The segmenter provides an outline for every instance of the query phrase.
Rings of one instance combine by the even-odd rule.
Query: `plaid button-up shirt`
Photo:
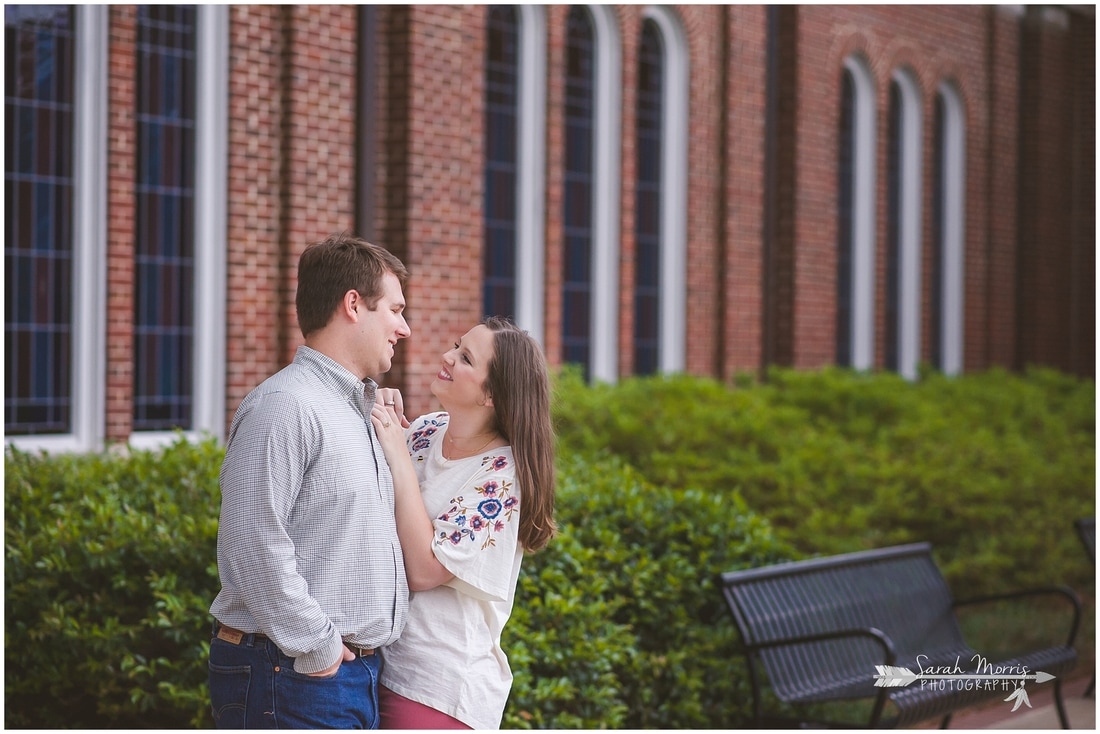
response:
[[[320,672],[340,660],[342,642],[375,649],[396,641],[404,627],[408,609],[408,588],[394,518],[393,480],[368,415],[377,385],[369,379],[365,382],[321,353],[302,345],[291,364],[259,385],[241,402],[233,421],[220,476],[222,497],[217,554],[222,587],[210,610],[221,623],[242,631],[266,633],[285,654],[295,658],[295,670],[304,673]]]

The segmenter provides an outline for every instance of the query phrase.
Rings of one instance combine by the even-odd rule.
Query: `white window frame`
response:
[[[920,356],[920,294],[921,272],[922,109],[920,88],[912,71],[907,68],[894,71],[893,78],[900,92],[899,128],[900,148],[898,231],[898,317],[897,342],[898,372],[908,380],[917,379]]]
[[[182,433],[189,440],[200,440],[208,435],[222,440],[225,431],[226,300],[228,129],[229,5],[201,5],[197,7],[196,99],[195,243],[193,362],[194,371],[192,428]],[[130,436],[130,445],[140,448],[159,448],[174,442],[179,434],[171,431],[135,431]]]
[[[595,75],[594,112],[593,234],[592,239],[593,256],[591,346],[591,376],[593,380],[615,383],[618,377],[619,257],[621,190],[621,39],[614,6],[587,5],[594,27]]]
[[[965,113],[962,98],[955,85],[949,82],[941,82],[937,91],[943,103],[943,123],[942,150],[938,151],[943,179],[940,204],[943,218],[941,225],[942,260],[940,349],[943,373],[949,375],[961,374],[964,364],[964,330],[965,192],[966,147],[965,142]]]
[[[516,323],[542,345],[544,338],[545,300],[545,184],[546,154],[545,143],[547,86],[546,82],[547,26],[545,7],[532,5],[518,5],[519,59],[517,181]]]
[[[689,48],[682,21],[674,10],[666,6],[649,6],[643,12],[643,18],[655,21],[663,48],[664,80],[662,95],[662,153],[661,168],[659,305],[658,338],[658,371],[665,373],[681,372],[686,368],[686,290],[688,170],[688,111],[690,87]]]
[[[876,110],[874,78],[866,61],[861,56],[853,55],[844,60],[844,68],[852,75],[854,98],[853,133],[853,174],[851,268],[851,364],[854,369],[867,370],[873,368],[874,348],[876,172],[875,166],[876,134]]]

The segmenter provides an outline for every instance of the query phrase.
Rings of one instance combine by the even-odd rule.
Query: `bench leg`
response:
[[[945,729],[949,728],[949,725],[952,718],[952,713],[948,713],[942,720],[940,725],[940,729]]]
[[[1071,729],[1069,724],[1063,701],[1061,679],[1057,678],[1054,683],[1054,699],[1060,722],[1063,729]]]

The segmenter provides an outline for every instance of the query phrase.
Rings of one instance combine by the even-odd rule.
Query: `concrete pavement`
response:
[[[1049,684],[1043,686],[1030,695],[1031,709],[1023,707],[1013,713],[1010,703],[989,704],[977,710],[959,713],[951,720],[950,729],[977,730],[986,729],[1057,730],[1061,727],[1053,700],[1053,689]],[[1091,673],[1079,673],[1063,683],[1063,697],[1070,729],[1096,730],[1096,699],[1094,694],[1086,698],[1083,694],[1091,678]]]

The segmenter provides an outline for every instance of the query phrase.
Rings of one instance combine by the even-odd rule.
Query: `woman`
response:
[[[499,639],[512,607],[523,553],[538,551],[554,536],[554,468],[549,379],[541,349],[535,340],[505,319],[493,317],[474,327],[442,357],[442,367],[430,387],[444,411],[422,416],[410,424],[404,418],[400,395],[395,390],[381,390],[371,414],[394,478],[397,524],[410,590],[409,620],[400,640],[384,649],[380,691],[381,728],[431,729],[452,728],[498,729],[513,679]]]

